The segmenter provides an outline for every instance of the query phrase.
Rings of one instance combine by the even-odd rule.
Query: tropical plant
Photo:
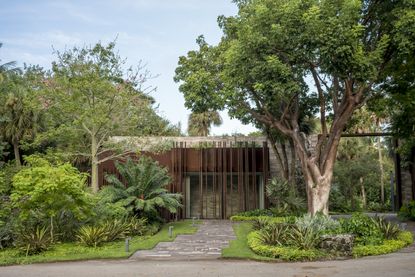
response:
[[[127,222],[129,223],[129,235],[134,236],[138,235],[139,236],[144,235],[147,231],[147,219],[145,218],[137,218],[136,216],[132,216],[134,217],[129,218]]]
[[[116,167],[125,182],[126,186],[116,175],[110,175],[106,176],[107,180],[110,185],[103,188],[111,195],[111,199],[113,203],[120,203],[132,214],[158,214],[157,208],[164,208],[172,213],[176,213],[178,208],[182,206],[180,202],[182,196],[178,193],[169,193],[166,187],[171,183],[171,178],[168,173],[166,168],[160,167],[157,162],[148,157],[141,157],[136,163],[131,159],[127,159],[126,163],[116,162]]]
[[[108,234],[106,229],[102,226],[91,226],[85,225],[80,228],[76,236],[78,240],[80,243],[90,247],[96,247],[101,246],[105,241],[106,243],[107,239]]]
[[[17,233],[16,243],[17,247],[23,252],[27,255],[37,254],[41,252],[46,251],[50,246],[52,242],[52,239],[49,235],[49,231],[47,227],[40,227],[39,225],[33,228],[24,228]]]
[[[6,77],[7,74],[17,72],[20,70],[16,67],[16,63],[15,61],[11,61],[1,64],[0,65],[0,84],[3,82]],[[0,49],[3,45],[3,43],[0,43]],[[1,58],[0,61],[1,63]]]
[[[103,224],[102,227],[106,233],[106,237],[105,242],[109,242],[124,238],[129,233],[130,229],[130,225],[128,222],[120,220],[111,220],[113,221],[108,221]]]
[[[274,206],[271,210],[274,214],[279,215],[286,215],[287,213],[298,214],[305,210],[305,203],[304,199],[296,195],[292,185],[286,180],[273,178],[266,184],[266,194]]]
[[[54,222],[59,214],[63,211],[71,212],[76,219],[85,219],[91,214],[92,206],[92,197],[86,190],[86,178],[85,174],[81,174],[76,168],[69,164],[52,165],[47,161],[35,155],[26,157],[26,161],[29,166],[24,168],[14,175],[13,180],[13,187],[11,195],[12,206],[20,210],[19,218],[22,220],[30,219],[34,213],[42,215],[50,221],[50,227],[51,237],[54,237]]]
[[[217,111],[206,111],[204,112],[198,113],[194,113],[194,112],[189,115],[188,122],[188,131],[189,135],[194,136],[208,136],[210,132],[211,125],[218,126],[222,124],[222,119]]]
[[[291,228],[287,224],[283,223],[276,223],[270,222],[263,228],[259,230],[259,239],[265,244],[272,245],[281,246],[286,242],[288,234]]]
[[[373,220],[373,221],[377,227],[383,235],[383,238],[388,240],[392,239],[396,239],[401,231],[398,225],[394,223],[386,221],[385,218],[381,217],[375,217],[371,219]]]
[[[337,221],[323,214],[317,214],[313,216],[309,214],[306,214],[301,217],[298,217],[295,221],[295,225],[299,227],[300,228],[310,228],[314,230],[316,232],[320,234],[334,233],[339,231],[340,228],[341,230],[341,224]]]
[[[255,218],[252,223],[252,226],[254,230],[261,230],[265,228],[270,222],[270,219],[268,217],[264,216],[259,216]]]
[[[411,201],[403,204],[398,214],[400,218],[405,219],[415,220],[415,201],[413,200]]]
[[[302,226],[294,225],[294,226],[290,231],[289,236],[289,240],[288,244],[289,244],[298,248],[298,249],[307,250],[316,248],[318,244],[319,244],[321,240],[320,237],[320,233],[310,226]]]
[[[356,236],[355,241],[359,244],[364,245],[375,244],[381,244],[383,240],[383,235],[378,227],[372,219],[368,216],[361,213],[355,213],[348,219],[344,219],[340,221],[342,228],[344,232],[352,234]]]

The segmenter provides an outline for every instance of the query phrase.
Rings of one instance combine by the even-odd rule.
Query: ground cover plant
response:
[[[237,237],[236,241],[231,243],[229,247],[223,251],[223,256],[229,258],[233,256],[237,258],[260,259],[269,259],[291,261],[309,261],[321,259],[329,259],[342,256],[351,257],[357,257],[390,253],[402,248],[412,243],[413,239],[411,232],[401,230],[397,224],[389,222],[380,217],[372,217],[359,213],[355,213],[350,218],[335,220],[327,216],[320,214],[313,216],[308,214],[296,217],[249,216],[237,215],[231,218],[235,222],[241,222],[236,225],[235,230]]]

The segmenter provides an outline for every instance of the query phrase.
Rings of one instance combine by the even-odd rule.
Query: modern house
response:
[[[183,196],[183,208],[176,214],[177,218],[189,218],[196,217],[212,219],[225,219],[238,212],[268,207],[268,203],[264,192],[266,183],[270,176],[270,155],[266,138],[262,137],[161,137],[147,138],[143,141],[138,139],[122,137],[114,137],[119,142],[134,143],[143,150],[143,154],[148,155],[158,161],[160,165],[167,167],[172,177],[173,181],[169,187],[170,192],[180,192]],[[99,185],[106,185],[105,174],[117,174],[115,166],[113,161],[107,161],[99,167]]]

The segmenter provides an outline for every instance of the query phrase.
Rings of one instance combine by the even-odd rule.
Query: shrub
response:
[[[294,247],[286,246],[276,246],[268,245],[264,244],[259,235],[259,231],[249,233],[247,239],[248,245],[256,254],[267,257],[281,259],[287,261],[310,261],[318,259],[327,256],[327,254],[317,249],[302,250]]]
[[[130,224],[124,221],[118,220],[111,220],[113,221],[108,221],[103,224],[102,226],[103,230],[106,234],[105,242],[109,242],[124,238],[129,233],[130,229]]]
[[[282,223],[285,222],[293,222],[293,219],[296,217],[280,217],[262,216],[249,216],[233,215],[235,216],[231,216],[230,219],[232,221],[254,221],[260,218],[265,219],[269,221]]]
[[[369,216],[359,213],[354,213],[350,219],[340,220],[343,230],[347,233],[353,234],[357,237],[355,240],[357,244],[366,245],[371,245],[369,244],[377,245],[382,243],[383,239],[383,235],[378,227],[375,223]]]
[[[326,216],[322,214],[317,214],[313,216],[309,214],[306,214],[301,217],[297,218],[296,217],[295,223],[298,227],[303,228],[311,228],[316,232],[320,234],[327,234],[340,233],[341,231],[341,226],[339,222],[330,218],[330,217]]]
[[[265,244],[282,246],[284,242],[287,238],[289,227],[289,226],[283,223],[269,223],[262,228],[261,228],[258,234],[258,238]]]
[[[401,208],[398,214],[399,217],[405,220],[415,220],[415,200],[413,200],[408,203],[405,203]]]
[[[396,239],[401,230],[400,229],[398,225],[390,222],[388,222],[382,217],[376,217],[371,219],[373,220],[373,221],[382,234],[384,239]]]
[[[260,230],[264,228],[270,223],[270,219],[269,217],[265,217],[261,216],[262,217],[257,217],[253,220],[252,225],[253,229],[256,230]]]
[[[397,239],[386,240],[380,245],[359,245],[354,247],[353,252],[353,256],[356,257],[374,255],[379,255],[394,252],[408,245],[413,243],[413,237],[411,232],[406,231],[402,231],[397,235]]]
[[[105,242],[107,241],[107,232],[103,226],[82,226],[79,230],[77,235],[76,236],[80,243],[81,243],[87,246],[93,247],[97,247],[101,245]]]
[[[16,245],[19,249],[27,255],[37,254],[41,252],[45,251],[50,247],[52,240],[48,232],[48,228],[44,227],[37,226],[34,228],[28,229],[24,229],[20,230],[18,234],[17,233]]]
[[[304,199],[296,195],[292,184],[287,181],[279,179],[273,178],[267,183],[266,190],[266,194],[267,196],[275,206],[272,210],[273,214],[279,216],[290,214],[298,214],[302,213],[305,209],[305,203]]]
[[[297,247],[298,249],[307,250],[316,248],[317,246],[320,242],[320,233],[310,226],[306,227],[294,225],[289,236],[289,240],[288,243],[293,246]]]
[[[148,219],[144,218],[131,217],[129,220],[129,235],[136,236],[136,235],[140,236],[145,234],[147,231],[147,220]]]
[[[252,210],[238,213],[233,216],[237,216],[250,217],[265,216],[273,216],[273,214],[271,210],[267,209],[254,209],[256,210]]]

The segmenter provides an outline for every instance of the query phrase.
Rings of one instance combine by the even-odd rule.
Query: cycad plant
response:
[[[142,157],[136,162],[129,158],[125,163],[116,162],[116,167],[122,177],[122,181],[116,175],[107,175],[106,178],[110,186],[105,187],[103,193],[109,196],[111,202],[122,204],[130,213],[140,215],[153,214],[157,214],[157,208],[164,208],[172,213],[176,213],[178,208],[181,207],[181,194],[177,193],[169,193],[167,187],[171,182],[171,178],[168,173],[166,168],[161,167],[157,162],[147,157]]]

